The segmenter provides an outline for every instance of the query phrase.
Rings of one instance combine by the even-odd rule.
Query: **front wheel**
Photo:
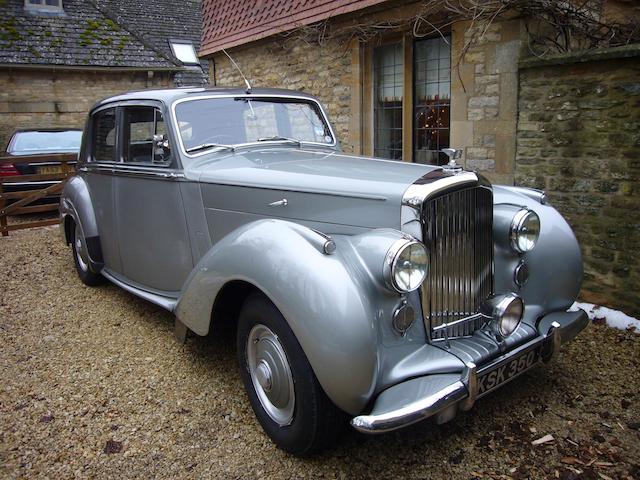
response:
[[[79,277],[84,284],[88,286],[96,286],[104,283],[104,277],[98,273],[92,272],[87,251],[86,243],[83,237],[81,230],[77,225],[73,225],[72,240],[72,249],[75,267]]]
[[[262,427],[277,446],[292,454],[303,455],[319,451],[334,443],[344,424],[344,414],[331,402],[322,389],[302,349],[281,313],[266,297],[256,294],[247,298],[240,313],[237,335],[237,342],[241,376],[252,407]]]

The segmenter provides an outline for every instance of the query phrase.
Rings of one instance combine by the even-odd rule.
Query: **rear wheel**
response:
[[[262,427],[277,446],[288,452],[299,455],[314,453],[334,443],[345,422],[344,414],[331,402],[322,389],[301,347],[284,318],[275,306],[264,295],[254,294],[247,298],[240,313],[237,336],[237,342],[241,376],[252,407]]]
[[[84,284],[88,286],[96,286],[104,283],[104,277],[98,273],[92,272],[87,250],[86,243],[80,229],[74,224],[72,228],[72,249],[75,267],[79,277]]]

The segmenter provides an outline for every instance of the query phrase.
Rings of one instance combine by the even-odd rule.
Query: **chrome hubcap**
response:
[[[251,330],[247,339],[247,360],[249,371],[254,389],[263,408],[273,421],[282,426],[289,425],[293,419],[295,400],[294,384],[290,367],[284,350],[276,334],[263,324],[257,324]]]
[[[79,267],[84,271],[88,271],[88,263],[86,259],[82,240],[79,232],[77,228],[75,230],[75,240],[74,238],[76,256],[78,263]]]

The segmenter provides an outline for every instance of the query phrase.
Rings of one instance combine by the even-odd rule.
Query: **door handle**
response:
[[[288,205],[288,201],[286,198],[284,199],[270,203],[269,202],[269,206],[274,206],[272,207],[281,206],[286,206]]]

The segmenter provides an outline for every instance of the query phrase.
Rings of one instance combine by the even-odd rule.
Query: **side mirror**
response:
[[[166,135],[164,134],[154,134],[153,137],[153,141],[156,148],[168,148],[169,146],[168,140]]]
[[[153,134],[153,154],[152,163],[164,163],[169,152],[169,143],[166,134]]]

